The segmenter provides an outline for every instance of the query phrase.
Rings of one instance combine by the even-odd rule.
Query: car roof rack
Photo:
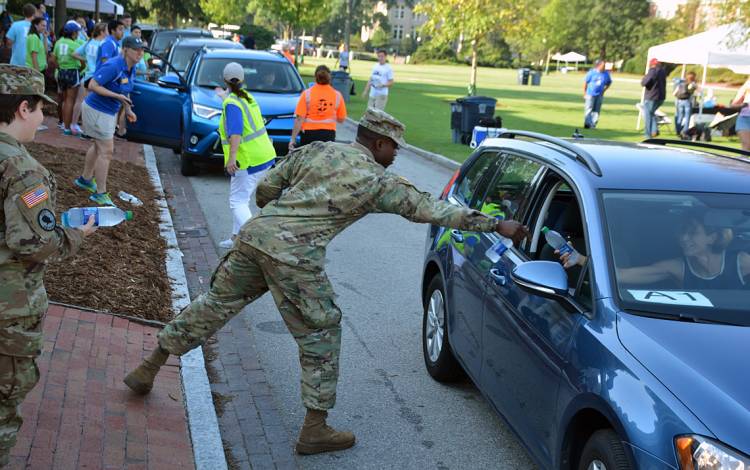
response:
[[[664,145],[672,145],[694,147],[722,151],[745,157],[750,157],[750,151],[743,150],[719,145],[702,142],[688,141],[669,139],[650,138],[641,142],[645,144]],[[732,158],[732,156],[726,155],[718,155],[723,157]],[[749,163],[750,163],[750,160],[744,159],[738,159]]]
[[[602,176],[602,171],[595,159],[587,152],[574,144],[561,139],[540,133],[518,130],[509,130],[501,133],[497,138],[508,138],[513,139],[516,137],[523,137],[552,144],[565,150],[573,154],[575,160],[584,164],[591,172],[597,176]]]

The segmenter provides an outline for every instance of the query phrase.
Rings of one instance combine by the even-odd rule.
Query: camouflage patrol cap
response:
[[[381,110],[372,108],[368,108],[359,122],[360,125],[374,132],[392,139],[400,146],[406,145],[403,135],[405,127],[401,122],[389,114]]]
[[[45,84],[44,77],[40,72],[28,67],[5,64],[0,64],[0,94],[7,95],[36,95],[53,104],[58,104],[45,94]]]

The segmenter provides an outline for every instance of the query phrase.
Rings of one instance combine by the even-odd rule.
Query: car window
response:
[[[542,169],[541,164],[520,156],[509,154],[505,158],[501,165],[500,169],[488,190],[481,199],[476,202],[477,209],[486,214],[510,220],[520,220],[520,216],[531,195],[533,182]]]
[[[243,67],[245,75],[245,89],[251,92],[259,92],[289,94],[298,94],[303,91],[304,85],[292,65],[285,61],[268,61],[252,59],[233,59],[212,58],[202,60],[196,75],[196,82],[197,86],[212,88],[225,86],[223,79],[223,69],[228,62],[237,62]]]
[[[498,161],[498,151],[485,151],[478,156],[470,168],[466,171],[459,184],[455,193],[455,197],[468,206],[470,206],[473,196],[478,193],[485,193],[480,188],[480,183],[484,180],[484,190],[491,179],[492,173],[496,167],[493,163]]]
[[[173,68],[180,72],[182,72],[186,70],[189,64],[191,58],[196,50],[200,49],[201,47],[199,44],[194,46],[176,46],[171,52],[171,57],[170,62]]]

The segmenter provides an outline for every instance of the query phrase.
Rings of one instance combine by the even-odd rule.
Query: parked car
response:
[[[208,31],[197,28],[186,28],[184,29],[160,30],[153,34],[150,46],[151,51],[161,56],[166,57],[169,48],[174,41],[181,38],[196,38],[200,37],[209,38],[213,38],[212,34]]]
[[[186,70],[195,52],[202,48],[209,49],[244,49],[243,45],[228,40],[203,37],[197,38],[177,39],[170,48],[167,58],[172,70],[182,73]]]
[[[287,154],[294,118],[294,112],[300,93],[305,89],[298,71],[282,57],[275,53],[241,49],[201,49],[196,53],[184,74],[172,73],[160,77],[156,84],[138,78],[131,96],[138,118],[137,122],[128,125],[127,136],[129,140],[167,147],[181,154],[181,169],[184,176],[194,175],[198,169],[195,165],[224,160],[218,130],[218,125],[222,109],[222,100],[215,88],[225,86],[222,76],[225,65],[230,62],[239,62],[245,70],[245,87],[259,103],[265,121],[268,134],[272,140],[278,154]]]
[[[137,24],[141,29],[142,35],[142,39],[146,41],[151,45],[151,40],[154,34],[162,29],[158,25],[145,23],[139,23]]]
[[[750,153],[706,144],[652,140],[637,144],[580,139],[569,141],[527,132],[509,131],[498,138],[485,140],[448,183],[441,197],[453,203],[522,222],[530,228],[531,239],[509,250],[494,264],[486,254],[499,235],[429,227],[421,293],[424,303],[422,342],[426,370],[438,381],[451,381],[466,373],[520,439],[540,468],[581,469],[750,469],[750,375],[747,364],[750,341]],[[566,270],[542,233],[543,226],[561,233],[588,261]]]

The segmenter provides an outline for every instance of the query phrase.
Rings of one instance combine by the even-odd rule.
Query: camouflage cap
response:
[[[372,108],[368,108],[359,122],[360,125],[374,132],[392,139],[400,146],[406,145],[403,135],[405,127],[401,122],[389,114],[381,110]]]
[[[45,94],[45,82],[44,77],[40,72],[28,67],[5,64],[0,64],[0,94],[11,95],[36,95],[53,104],[58,104]]]

